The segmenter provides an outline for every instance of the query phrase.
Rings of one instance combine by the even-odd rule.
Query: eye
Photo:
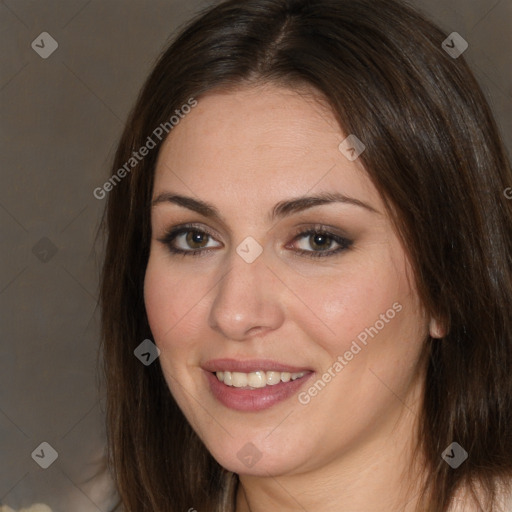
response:
[[[352,245],[352,241],[344,237],[337,235],[326,230],[321,227],[299,232],[297,236],[294,238],[294,242],[303,239],[303,240],[299,245],[301,246],[297,252],[302,255],[315,258],[322,257],[328,257],[346,250]],[[338,247],[332,250],[333,245]],[[306,248],[311,246],[312,250]]]
[[[208,239],[213,239],[213,235],[202,228],[199,228],[192,225],[187,225],[169,230],[159,241],[166,245],[168,249],[171,253],[184,255],[190,255],[194,256],[201,255],[208,253],[212,247],[220,247],[208,245]]]
[[[291,247],[299,255],[313,258],[326,257],[332,256],[346,250],[352,245],[352,241],[342,236],[333,233],[322,227],[316,227],[305,231],[300,229],[293,239],[293,243],[297,244],[297,241],[303,240],[299,245],[299,249]],[[169,230],[159,241],[165,245],[171,253],[186,256],[203,256],[211,252],[212,248],[222,246],[220,245],[209,245],[209,240],[214,240],[213,235],[203,228],[197,227],[194,225],[184,225]],[[313,250],[308,250],[308,246]],[[338,247],[333,249],[333,245]]]

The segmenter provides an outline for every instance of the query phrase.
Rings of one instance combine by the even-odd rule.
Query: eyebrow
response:
[[[326,192],[311,196],[302,196],[282,201],[276,204],[268,215],[269,222],[318,206],[335,203],[343,203],[363,208],[375,214],[381,213],[363,201],[345,195],[340,193],[332,193]],[[151,206],[155,206],[164,203],[170,203],[178,205],[198,213],[205,217],[214,219],[222,222],[223,218],[217,208],[211,204],[204,201],[185,196],[165,192],[160,194],[152,201]]]

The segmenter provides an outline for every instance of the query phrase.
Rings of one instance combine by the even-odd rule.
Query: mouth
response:
[[[241,361],[228,359],[210,361],[202,366],[210,392],[216,400],[226,407],[239,411],[258,411],[269,408],[288,399],[299,391],[314,374],[313,370],[302,367],[291,366],[268,360],[261,360]]]

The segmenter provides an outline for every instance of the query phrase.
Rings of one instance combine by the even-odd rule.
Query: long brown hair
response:
[[[110,182],[104,225],[107,242],[101,285],[102,343],[107,391],[108,459],[126,512],[180,512],[191,509],[232,512],[237,477],[222,468],[209,454],[173,400],[158,363],[145,367],[134,355],[134,350],[143,340],[152,338],[144,307],[143,285],[151,238],[150,209],[155,164],[161,142],[127,172],[117,173],[147,141],[157,127],[168,121],[178,108],[212,90],[268,82],[294,89],[307,85],[320,93],[331,107],[344,134],[355,134],[367,147],[360,157],[370,178],[381,193],[411,261],[420,297],[428,314],[442,320],[448,332],[442,340],[428,338],[425,343],[426,381],[421,413],[418,449],[425,459],[425,482],[420,507],[437,512],[447,511],[457,489],[478,483],[486,512],[492,510],[498,482],[512,475],[512,203],[503,192],[512,185],[510,165],[487,102],[462,56],[453,59],[441,46],[447,35],[405,4],[392,0],[229,0],[207,9],[190,22],[158,60],[138,98],[119,143],[111,172],[123,177]],[[457,470],[445,463],[440,454],[455,440],[470,456]]]

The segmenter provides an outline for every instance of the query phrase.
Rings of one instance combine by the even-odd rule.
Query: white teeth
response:
[[[248,381],[247,374],[238,372],[232,372],[231,375],[232,380],[232,384],[233,386],[238,388],[247,386]]]
[[[249,386],[255,388],[261,388],[266,386],[267,382],[265,372],[259,371],[255,372],[252,372],[248,374],[248,378],[247,378]]]
[[[280,372],[271,371],[267,371],[266,374],[266,383],[269,385],[273,385],[277,384],[281,381],[281,377]]]
[[[218,371],[216,374],[218,380],[228,386],[231,386],[239,388],[247,387],[254,388],[262,388],[266,386],[272,386],[282,382],[286,383],[290,381],[296,380],[304,376],[308,372],[299,372],[295,373],[272,371],[259,371],[247,373],[223,371]]]

